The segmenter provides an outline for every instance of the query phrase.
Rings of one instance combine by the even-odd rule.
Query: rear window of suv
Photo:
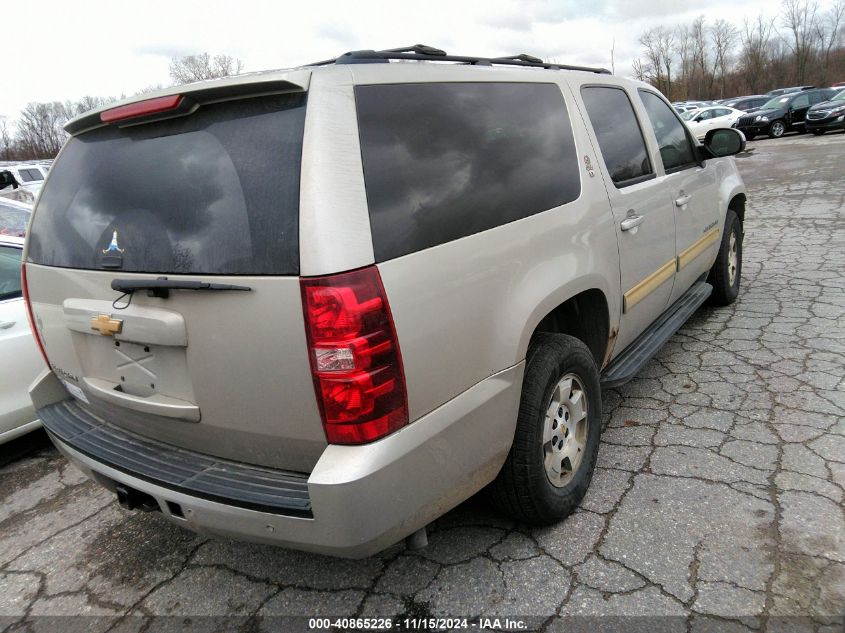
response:
[[[483,231],[574,201],[580,194],[580,172],[567,110],[561,91],[556,85],[533,83],[431,83],[357,86],[355,90],[363,164],[375,256],[379,262]]]
[[[107,126],[73,137],[63,150],[42,193],[31,227],[28,261],[44,265],[88,269],[115,268],[123,271],[198,274],[297,274],[299,266],[298,233],[299,184],[306,97],[298,93],[204,105],[191,115],[157,122],[125,127]]]

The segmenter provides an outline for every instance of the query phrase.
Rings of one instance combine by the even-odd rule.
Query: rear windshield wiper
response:
[[[179,280],[168,280],[165,276],[153,280],[147,279],[112,279],[111,288],[116,291],[121,292],[125,295],[130,294],[138,290],[148,290],[148,296],[162,298],[168,298],[170,290],[224,291],[250,291],[252,287],[240,285],[216,283],[201,281]]]

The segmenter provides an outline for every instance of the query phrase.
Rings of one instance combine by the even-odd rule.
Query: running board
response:
[[[616,387],[630,381],[659,350],[683,325],[690,317],[711,295],[713,287],[705,282],[697,282],[654,322],[607,367],[601,377],[601,388]]]

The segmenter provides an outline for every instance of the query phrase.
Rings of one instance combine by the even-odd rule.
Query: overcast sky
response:
[[[452,53],[490,56],[525,52],[564,63],[611,66],[610,50],[615,38],[617,74],[630,75],[639,35],[654,24],[676,25],[704,14],[709,23],[721,17],[741,25],[743,17],[774,16],[780,6],[776,0],[710,0],[704,2],[669,0],[582,0],[544,1],[480,0],[475,2],[430,0],[378,2],[366,0],[321,0],[313,2],[154,0],[132,3],[73,0],[44,0],[17,5],[34,13],[20,16],[1,30],[6,73],[0,91],[0,114],[14,119],[27,102],[77,99],[84,95],[101,96],[131,94],[150,85],[169,83],[168,68],[170,57],[200,52],[225,53],[242,59],[248,71],[287,67],[331,57],[351,49],[388,48],[424,42]],[[823,8],[830,7],[830,0],[820,0]],[[3,18],[11,17],[8,5]]]

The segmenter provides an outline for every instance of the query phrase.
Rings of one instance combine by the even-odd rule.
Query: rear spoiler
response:
[[[276,94],[307,91],[311,74],[311,70],[299,70],[288,72],[254,73],[217,80],[199,82],[143,95],[144,99],[132,98],[87,112],[69,121],[63,128],[72,136],[106,125],[116,125],[120,127],[145,123],[175,116],[190,114],[203,105],[223,101]]]

